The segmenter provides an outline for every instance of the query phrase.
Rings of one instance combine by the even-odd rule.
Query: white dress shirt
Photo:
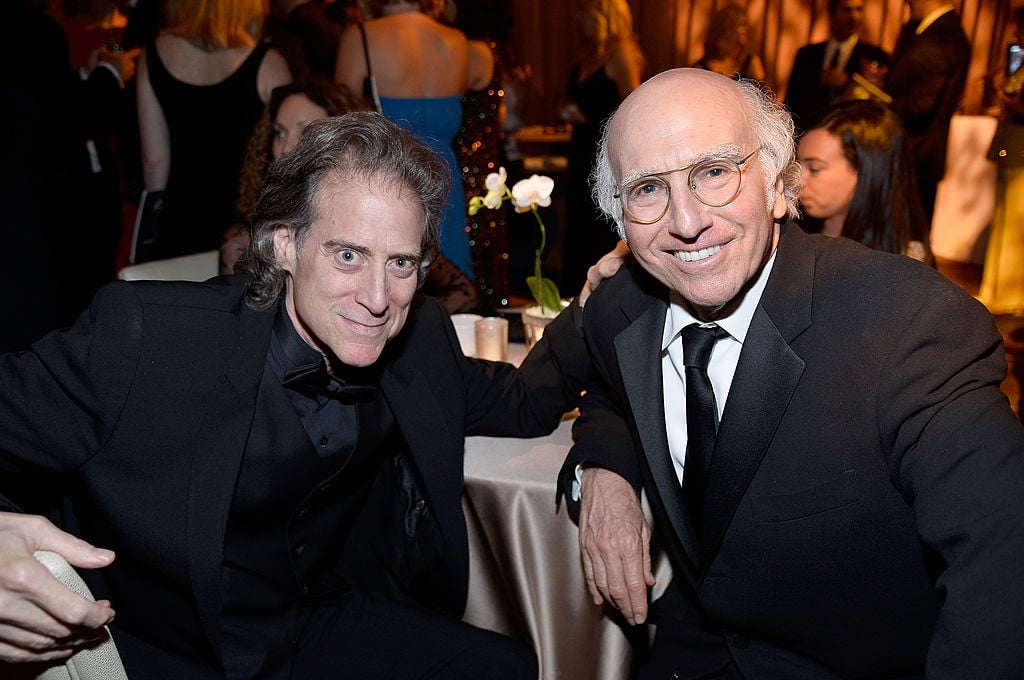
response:
[[[677,477],[681,484],[687,441],[687,431],[685,401],[685,374],[680,334],[683,327],[698,321],[682,305],[681,297],[673,291],[670,295],[670,304],[666,316],[661,347],[663,394],[668,443]],[[715,344],[709,361],[708,372],[715,395],[719,418],[723,412],[744,339],[774,263],[777,253],[773,252],[754,284],[746,293],[738,307],[729,315],[714,322],[729,333],[730,337],[720,340]],[[574,479],[571,485],[570,497],[577,501],[581,499],[580,491],[584,462],[576,466]]]
[[[671,292],[670,304],[666,317],[662,342],[662,367],[666,428],[669,447],[677,477],[682,482],[687,439],[685,372],[680,334],[683,328],[699,321],[685,309],[678,294]],[[729,337],[721,339],[714,345],[708,367],[708,373],[715,395],[719,419],[723,413],[744,340],[774,263],[774,252],[755,282],[732,313],[713,322],[729,333]]]
[[[826,70],[830,66],[835,55],[838,51],[838,59],[835,67],[841,70],[845,70],[847,64],[858,41],[859,36],[855,33],[843,41],[838,41],[834,39],[830,39],[827,44],[824,57],[822,64],[822,71]]]

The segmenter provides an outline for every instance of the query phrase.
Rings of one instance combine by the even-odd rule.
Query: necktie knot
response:
[[[716,325],[702,326],[696,323],[684,327],[681,332],[681,338],[683,346],[683,357],[684,365],[689,368],[697,368],[706,372],[712,349],[716,342],[729,336],[728,332]]]

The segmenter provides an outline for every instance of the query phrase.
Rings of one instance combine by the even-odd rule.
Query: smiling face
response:
[[[699,318],[711,320],[733,301],[758,274],[776,247],[780,231],[776,221],[786,215],[781,179],[770,178],[774,192],[770,198],[760,152],[744,165],[742,187],[733,201],[721,207],[710,207],[700,202],[687,187],[687,172],[666,174],[671,193],[670,207],[661,219],[647,226],[624,218],[625,234],[634,255],[648,272],[688,301]],[[613,173],[618,185],[641,176],[685,167],[713,156],[739,160],[760,146],[752,134],[747,105],[731,79],[705,71],[687,69],[662,74],[634,91],[621,106],[612,123],[609,154]]]
[[[417,272],[420,261],[424,219],[422,210],[410,191],[400,192],[393,182],[362,178],[340,182],[335,177],[325,182],[317,198],[317,214],[301,247],[297,248],[294,232],[286,226],[278,227],[273,238],[277,260],[290,275],[285,297],[286,308],[296,329],[305,342],[325,355],[329,366],[336,366],[338,362],[353,367],[367,367],[378,359],[386,343],[402,329],[417,286]]]
[[[328,117],[328,112],[322,107],[311,101],[305,94],[297,93],[288,96],[281,102],[274,120],[274,132],[271,147],[272,158],[276,160],[294,148],[303,130],[308,126],[310,122]]]
[[[802,136],[798,145],[797,157],[802,166],[800,199],[805,215],[825,221],[823,233],[834,236],[840,235],[852,202],[858,176],[857,172],[844,155],[840,138],[826,129],[818,128],[809,131]]]

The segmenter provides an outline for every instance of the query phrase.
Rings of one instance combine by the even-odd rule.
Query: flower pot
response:
[[[539,305],[531,305],[522,310],[521,315],[523,330],[524,340],[528,350],[532,348],[541,338],[547,324],[557,317],[557,313],[552,312],[544,309]],[[562,310],[569,305],[569,300],[562,300]]]

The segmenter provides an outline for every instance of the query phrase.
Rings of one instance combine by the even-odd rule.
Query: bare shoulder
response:
[[[288,84],[292,81],[292,75],[285,59],[281,53],[275,48],[269,48],[260,66],[257,77],[260,96],[264,103],[269,102],[271,92],[276,87]]]

